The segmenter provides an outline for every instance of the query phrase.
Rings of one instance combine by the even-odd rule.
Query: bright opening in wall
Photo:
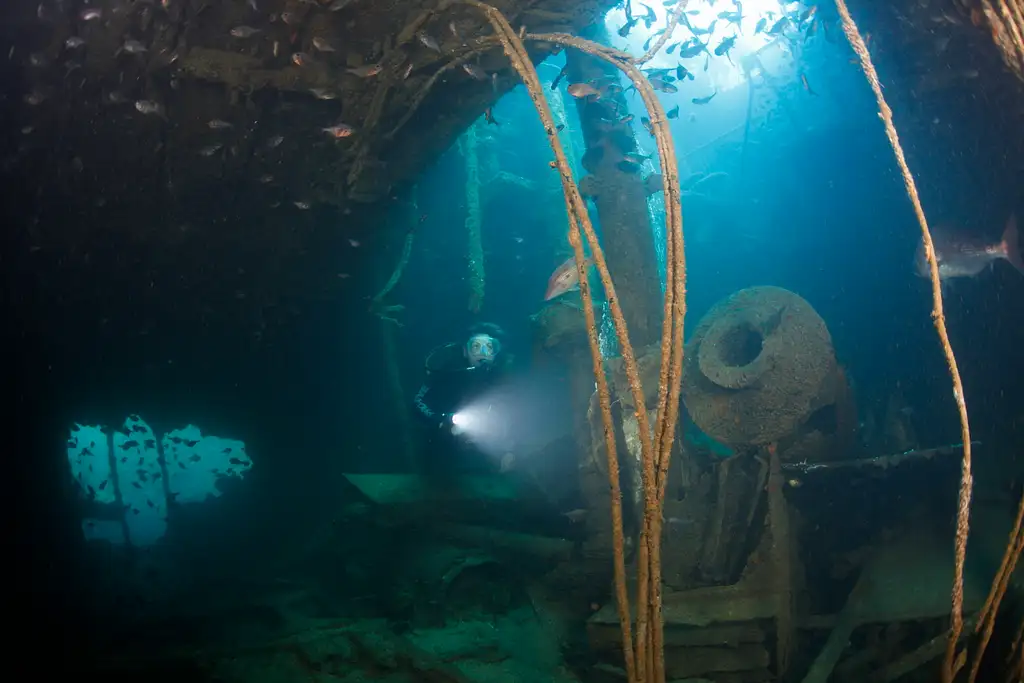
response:
[[[159,540],[167,531],[169,504],[199,503],[222,494],[217,483],[227,477],[241,478],[253,467],[242,441],[204,435],[193,425],[171,431],[158,437],[140,416],[130,415],[118,429],[76,424],[71,431],[67,443],[67,454],[71,475],[84,506],[82,529],[86,540],[102,540],[118,545],[148,546]]]

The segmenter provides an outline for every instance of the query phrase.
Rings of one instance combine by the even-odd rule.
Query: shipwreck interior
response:
[[[949,287],[931,215],[1011,232],[1024,210],[1024,10],[1021,0],[680,0],[645,4],[632,0],[12,0],[0,6],[0,194],[7,409],[5,413],[11,670],[155,681],[701,682],[1024,681],[1024,459],[1024,278],[1004,262]],[[514,381],[448,418],[482,455],[477,470],[440,475],[421,466],[431,443],[416,430],[417,387],[454,329],[498,317]],[[909,274],[916,243],[923,244],[916,287],[896,290],[885,273]],[[1006,236],[986,258],[1016,263]],[[498,437],[492,407],[515,423]]]

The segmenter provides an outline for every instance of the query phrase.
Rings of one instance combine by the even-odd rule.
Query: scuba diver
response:
[[[499,455],[502,471],[511,463],[511,444],[509,424],[501,418],[503,411],[493,410],[487,398],[499,384],[511,364],[511,355],[503,351],[499,337],[503,335],[501,328],[488,322],[474,327],[465,341],[444,344],[433,349],[425,360],[426,377],[415,397],[417,411],[425,427],[424,467],[428,470],[453,470],[492,471],[497,468],[494,461],[481,453],[480,440],[486,441],[492,456]]]

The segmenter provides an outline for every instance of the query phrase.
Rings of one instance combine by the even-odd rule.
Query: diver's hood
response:
[[[449,343],[437,347],[429,354],[425,362],[427,371],[432,374],[449,373],[453,374],[472,370],[485,369],[486,365],[478,367],[472,366],[463,353],[463,345],[456,343]]]

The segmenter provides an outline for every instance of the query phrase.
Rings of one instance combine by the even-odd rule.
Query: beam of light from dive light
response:
[[[458,411],[451,415],[450,419],[451,425],[451,433],[456,436],[467,434],[470,438],[474,437],[470,431],[474,424],[471,412],[464,409]]]
[[[450,416],[451,433],[456,436],[461,436],[486,451],[490,451],[501,447],[505,440],[507,428],[506,421],[508,411],[501,405],[495,403],[492,397],[476,400],[462,407]]]
[[[489,427],[487,417],[490,407],[486,405],[481,406],[474,403],[457,411],[450,416],[451,430],[452,434],[457,436],[464,435],[472,441],[478,441],[486,438]]]
[[[470,442],[480,450],[491,455],[501,455],[517,446],[535,450],[567,434],[572,417],[566,408],[563,379],[558,376],[543,374],[531,374],[508,378],[458,407],[448,419],[451,433]]]

